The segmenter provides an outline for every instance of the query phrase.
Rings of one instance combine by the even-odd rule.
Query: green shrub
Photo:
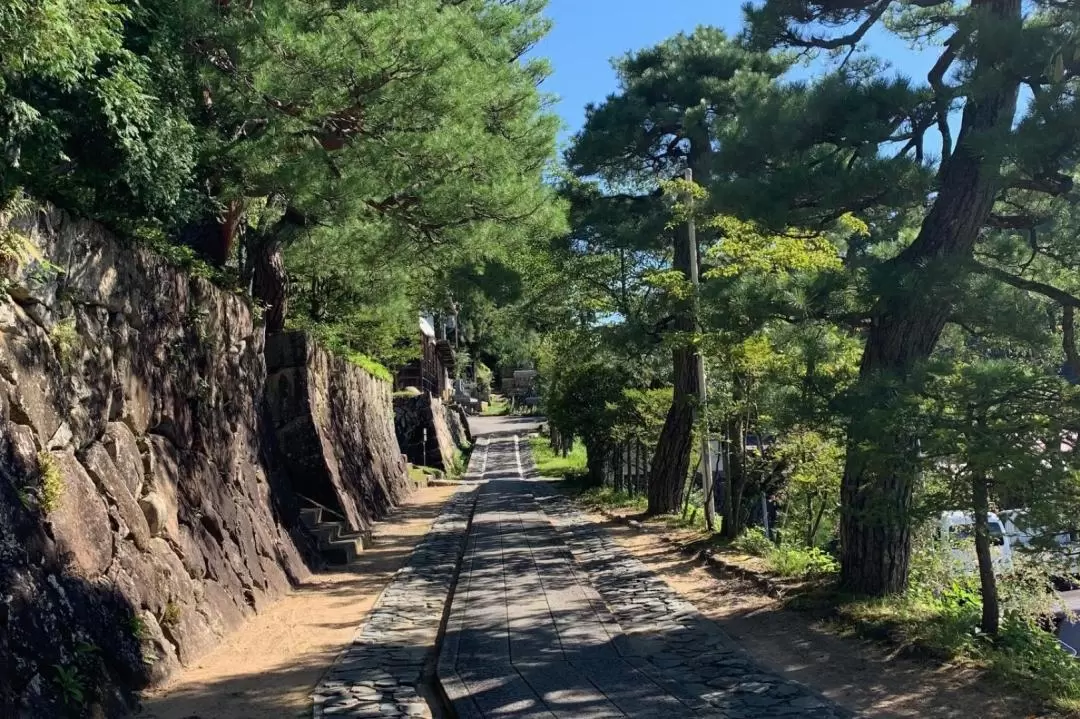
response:
[[[1063,651],[1055,637],[1030,620],[1014,614],[1005,616],[996,642],[982,641],[983,657],[989,662],[992,675],[1018,688],[1042,697],[1050,697],[1059,708],[1066,710],[1075,710],[1080,702],[1080,661]]]
[[[839,565],[833,557],[819,548],[787,545],[774,546],[774,548],[766,557],[770,569],[783,577],[796,578],[805,578],[825,576],[837,573],[839,569]]]
[[[741,535],[732,542],[731,547],[737,551],[747,554],[760,557],[767,557],[770,553],[776,549],[776,545],[768,536],[761,527],[750,527],[744,531]]]
[[[77,668],[56,664],[52,666],[55,671],[53,682],[60,694],[64,704],[74,706],[81,706],[85,700],[85,687],[84,682]]]
[[[769,569],[781,576],[791,578],[804,578],[825,576],[837,573],[840,568],[835,558],[819,548],[790,544],[776,545],[761,527],[750,527],[732,543],[731,547],[737,551],[766,559]]]

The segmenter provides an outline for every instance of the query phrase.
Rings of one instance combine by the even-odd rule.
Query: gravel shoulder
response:
[[[657,535],[638,532],[595,513],[591,519],[709,618],[715,621],[760,664],[790,679],[801,682],[862,717],[885,719],[932,717],[946,719],[980,717],[1016,718],[1034,716],[1030,706],[1018,699],[1001,695],[977,670],[967,667],[936,664],[903,656],[880,643],[835,634],[806,614],[787,609],[748,580],[719,576],[697,559],[680,552],[677,543],[662,542]]]
[[[219,647],[144,697],[141,719],[264,719],[268,717],[311,717],[312,708],[311,692],[352,638],[394,573],[405,563],[416,544],[423,538],[449,497],[457,490],[452,487],[427,487],[414,493],[389,519],[376,525],[374,546],[366,551],[351,565],[314,575],[312,579],[231,634]]]

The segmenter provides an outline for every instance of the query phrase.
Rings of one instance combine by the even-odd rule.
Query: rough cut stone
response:
[[[151,533],[144,511],[132,495],[119,470],[102,445],[94,442],[81,456],[81,462],[100,490],[117,510],[136,546],[142,549],[147,548]]]
[[[455,455],[455,450],[464,448],[465,444],[455,441],[455,435],[467,442],[467,434],[460,428],[451,429],[451,424],[459,421],[456,413],[447,407],[437,398],[426,393],[409,397],[394,397],[395,429],[400,447],[410,463],[446,470],[452,465]]]
[[[5,572],[0,597],[10,596],[0,648],[0,697],[19,703],[27,716],[62,716],[66,711],[40,670],[71,656],[80,640],[100,647],[100,661],[84,681],[115,697],[166,677],[182,661],[192,661],[250,614],[308,575],[289,477],[276,466],[270,428],[264,426],[265,368],[262,327],[257,327],[243,298],[183,273],[155,254],[114,238],[98,226],[47,208],[12,223],[46,258],[66,270],[61,276],[38,272],[31,266],[10,278],[10,293],[0,293],[0,556]],[[63,473],[63,488],[58,507],[43,518],[33,500],[37,485],[37,452],[51,445]],[[148,665],[133,630],[135,616],[149,613],[158,626],[145,622],[152,637]],[[62,358],[54,338],[60,322],[73,327],[78,338]],[[107,704],[109,717],[123,713]]]
[[[114,422],[107,425],[101,442],[116,466],[132,497],[138,499],[141,495],[144,481],[143,464],[135,436],[127,424]]]
[[[394,435],[390,384],[375,379],[360,368],[315,346],[304,333],[283,333],[268,339],[267,361],[270,374],[267,384],[268,405],[283,456],[296,492],[342,514],[353,531],[367,528],[405,496],[408,490],[408,474]]]
[[[81,574],[91,580],[104,572],[112,561],[113,548],[113,537],[106,505],[93,482],[72,451],[51,453],[60,473],[62,488],[57,505],[48,515],[52,530],[62,550],[70,553]]]

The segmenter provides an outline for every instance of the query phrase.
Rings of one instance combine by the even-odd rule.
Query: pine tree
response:
[[[566,156],[571,170],[581,178],[597,177],[614,192],[627,188],[642,199],[689,168],[699,183],[708,184],[714,170],[714,142],[736,114],[740,99],[760,88],[786,69],[784,61],[766,54],[747,51],[716,29],[704,27],[687,36],[680,34],[650,49],[632,53],[615,63],[620,89],[601,104],[587,108],[586,124]],[[653,515],[679,510],[690,461],[694,402],[698,385],[698,372],[692,348],[684,340],[671,350],[675,395],[651,464],[648,511]],[[672,329],[688,338],[694,329],[690,298],[675,298],[670,309]],[[670,233],[672,269],[688,278],[690,259],[685,240],[680,233]]]
[[[754,39],[763,45],[838,51],[856,48],[872,27],[886,22],[892,31],[913,39],[942,42],[943,51],[928,77],[926,86],[910,96],[917,101],[906,106],[877,104],[875,115],[894,119],[902,155],[927,163],[923,150],[927,132],[940,132],[943,146],[931,197],[914,240],[876,271],[875,299],[861,370],[863,397],[880,405],[903,405],[902,393],[891,395],[885,387],[909,387],[919,365],[930,356],[951,316],[976,244],[984,228],[1009,221],[995,207],[1033,192],[1053,195],[1068,191],[1072,182],[1059,171],[1077,151],[1075,128],[1080,120],[1071,98],[1076,82],[1075,28],[1080,12],[1074,4],[1047,1],[977,0],[960,5],[946,0],[910,3],[877,0],[843,3],[772,0],[759,9],[747,8]],[[854,592],[878,595],[902,591],[907,584],[911,539],[910,512],[915,475],[916,436],[905,431],[891,437],[883,424],[853,420],[842,494],[841,548],[843,585]],[[1035,99],[1019,113],[1018,98],[1021,84],[1032,88]],[[960,129],[954,140],[948,123],[950,109],[960,107]],[[863,61],[854,66],[871,77],[879,77],[875,63]],[[839,35],[820,34],[823,27],[841,27]]]

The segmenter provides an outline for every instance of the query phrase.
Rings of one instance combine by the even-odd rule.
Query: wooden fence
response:
[[[638,440],[630,440],[613,446],[604,454],[603,485],[631,494],[638,495],[646,493],[652,453],[652,449]]]

